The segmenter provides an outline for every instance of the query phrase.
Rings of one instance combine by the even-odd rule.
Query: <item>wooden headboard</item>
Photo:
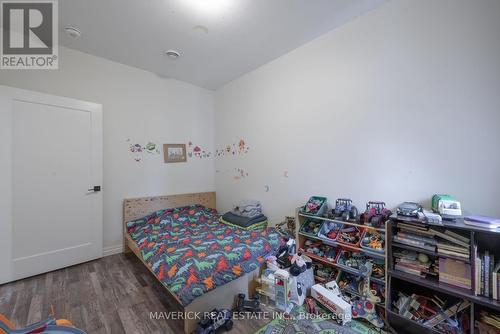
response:
[[[216,208],[216,192],[205,192],[203,193],[197,193],[181,194],[161,196],[126,199],[124,200],[123,207],[123,222],[125,223],[145,216],[156,211],[163,209],[185,206],[195,204],[199,204],[209,208]]]

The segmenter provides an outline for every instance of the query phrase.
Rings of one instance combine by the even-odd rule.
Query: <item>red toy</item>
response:
[[[316,301],[311,297],[307,297],[305,300],[306,307],[306,311],[310,314],[315,314],[315,315],[319,314],[319,312],[317,308]]]
[[[385,207],[386,206],[385,202],[369,201],[366,205],[366,209],[364,213],[360,217],[360,222],[369,225],[376,227],[381,227],[389,218],[392,213],[390,210]]]

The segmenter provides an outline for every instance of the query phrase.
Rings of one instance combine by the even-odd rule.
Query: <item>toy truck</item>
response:
[[[337,284],[335,281],[330,281],[324,286],[320,284],[313,285],[311,289],[311,296],[315,299],[335,315],[335,317],[340,324],[344,325],[350,322],[352,318],[351,304],[344,300]]]
[[[352,204],[352,199],[347,199],[341,198],[336,200],[335,207],[332,211],[334,217],[338,219],[343,219],[341,220],[347,221],[351,219],[356,219],[358,215],[358,211],[356,207]]]
[[[391,214],[390,210],[386,208],[385,202],[369,201],[366,205],[366,209],[364,213],[360,216],[360,220],[362,223],[376,227],[381,227],[389,218]]]

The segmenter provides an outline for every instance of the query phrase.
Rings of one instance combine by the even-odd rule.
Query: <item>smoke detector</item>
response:
[[[167,50],[166,52],[165,50],[165,55],[171,59],[178,59],[176,58],[180,57],[180,53],[178,51],[174,50]]]
[[[80,38],[81,36],[81,31],[78,29],[74,27],[69,26],[65,28],[66,33],[71,37],[74,38]]]

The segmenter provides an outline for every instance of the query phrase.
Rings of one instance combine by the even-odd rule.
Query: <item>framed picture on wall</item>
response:
[[[170,163],[185,162],[187,161],[186,146],[185,144],[165,144],[163,145],[164,155],[164,159],[165,163]]]

